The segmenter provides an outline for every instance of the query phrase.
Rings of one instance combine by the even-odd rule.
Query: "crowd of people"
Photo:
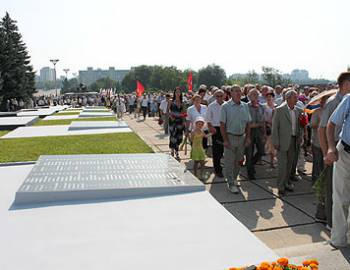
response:
[[[305,163],[306,157],[312,158],[312,178],[313,184],[322,177],[322,192],[315,215],[318,220],[326,223],[331,230],[331,243],[338,247],[347,246],[348,221],[350,201],[350,172],[347,168],[350,163],[350,94],[350,72],[344,72],[339,75],[336,85],[329,85],[322,89],[315,87],[300,87],[296,85],[280,86],[256,85],[248,84],[243,87],[236,85],[212,86],[200,85],[198,91],[191,91],[184,93],[178,87],[171,92],[145,93],[139,96],[135,94],[118,94],[110,96],[97,95],[93,96],[86,95],[33,98],[28,104],[13,99],[8,101],[8,110],[12,111],[27,107],[54,105],[70,105],[74,107],[89,106],[106,106],[112,108],[120,120],[127,111],[130,116],[142,121],[149,117],[155,117],[164,130],[164,135],[169,137],[169,147],[171,155],[180,161],[180,150],[189,143],[191,147],[190,157],[193,161],[195,175],[202,180],[205,161],[208,157],[213,158],[213,169],[216,176],[226,180],[228,191],[237,195],[240,191],[238,176],[242,166],[246,167],[247,175],[250,180],[256,179],[255,165],[262,163],[262,157],[267,155],[270,168],[277,168],[278,174],[276,183],[279,197],[294,191],[294,186],[305,174]],[[311,100],[316,100],[310,110],[308,106]]]
[[[350,172],[347,168],[350,164],[350,94],[350,71],[340,74],[336,85],[329,86],[324,89],[313,87],[300,87],[293,85],[285,87],[278,85],[274,87],[247,84],[243,87],[236,85],[226,85],[221,87],[201,85],[196,92],[182,93],[178,87],[171,93],[145,94],[139,97],[132,94],[121,97],[130,114],[137,118],[151,116],[157,116],[164,129],[164,134],[169,136],[169,147],[172,155],[180,161],[180,148],[188,142],[192,145],[190,157],[194,162],[194,172],[199,179],[203,178],[204,163],[210,151],[216,176],[226,178],[228,191],[238,195],[240,188],[237,179],[242,166],[246,167],[248,178],[253,181],[256,176],[255,165],[261,163],[264,155],[268,156],[270,168],[277,166],[278,175],[276,183],[279,197],[294,191],[294,186],[305,174],[305,161],[307,156],[312,159],[312,182],[316,183],[322,174],[324,191],[319,199],[316,216],[318,220],[326,223],[331,232],[331,243],[337,247],[347,246],[348,221],[350,201]],[[310,110],[308,104],[312,99],[316,101]]]

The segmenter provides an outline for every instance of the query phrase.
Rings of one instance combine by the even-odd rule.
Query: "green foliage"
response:
[[[36,81],[35,84],[35,88],[38,89],[48,90],[53,89],[59,89],[63,87],[63,85],[64,81],[57,79],[56,81],[56,85],[54,81]]]
[[[208,86],[214,85],[218,87],[219,87],[225,83],[226,79],[226,74],[224,69],[217,65],[213,64],[211,65],[206,66],[208,67],[203,68],[198,71],[198,83],[200,84],[204,84]]]
[[[15,21],[11,19],[7,12],[0,23],[0,71],[1,77],[0,100],[0,106],[3,110],[5,106],[7,98],[8,99],[14,98],[26,100],[31,97],[34,92],[35,94],[35,73],[33,72],[33,68],[30,64],[30,57],[27,52],[25,43],[22,41],[22,37],[18,30],[18,28]]]
[[[331,169],[330,168],[329,166],[326,166],[320,174],[318,178],[315,182],[313,186],[313,191],[314,189],[315,194],[319,201],[323,201],[323,198],[325,198],[325,181],[327,170]]]
[[[102,78],[93,83],[88,87],[90,91],[94,91],[99,92],[101,88],[102,89],[114,89],[121,90],[121,85],[119,81],[116,81],[108,77],[104,78]]]
[[[168,91],[173,89],[179,85],[183,90],[187,89],[187,80],[190,70],[181,71],[174,66],[149,66],[143,65],[134,68],[125,76],[122,82],[122,88],[129,92],[133,92],[136,88],[136,80],[139,80],[145,87],[147,91],[154,90],[152,91],[164,90]],[[193,83],[195,86],[198,77],[196,72],[192,71],[193,75]]]
[[[40,155],[57,155],[80,154],[106,154],[129,153],[150,153],[152,152],[151,148],[147,145],[134,133],[111,133],[107,134],[85,135],[63,136],[52,136],[28,138],[4,139],[0,139],[0,163],[7,162],[30,161],[37,160]]]
[[[77,90],[79,87],[79,83],[77,79],[78,78],[73,78],[69,80],[65,79],[62,84],[61,94],[73,92],[77,92]]]
[[[283,85],[285,86],[292,82],[291,81],[291,80],[283,77],[280,71],[271,67],[263,66],[262,69],[263,73],[262,75],[264,82],[265,83],[273,87],[274,87],[277,85]]]

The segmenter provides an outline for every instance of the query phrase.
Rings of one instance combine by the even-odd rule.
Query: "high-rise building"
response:
[[[86,85],[89,85],[93,83],[99,79],[108,77],[113,80],[118,81],[122,81],[123,79],[129,71],[130,70],[117,70],[113,67],[109,67],[109,69],[107,70],[98,69],[94,70],[92,67],[88,67],[87,70],[80,70],[79,73],[79,78],[80,82]]]
[[[54,69],[52,69],[49,67],[44,67],[40,69],[40,81],[54,81]]]

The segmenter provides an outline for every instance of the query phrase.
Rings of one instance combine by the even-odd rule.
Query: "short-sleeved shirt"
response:
[[[221,108],[220,118],[220,122],[226,125],[226,132],[235,135],[241,135],[245,133],[245,129],[247,124],[252,121],[250,114],[248,106],[249,105],[241,101],[239,104],[235,103],[232,99],[227,102],[224,103]]]
[[[195,106],[195,105],[190,106],[187,110],[187,115],[186,120],[189,121],[190,121],[190,128],[188,129],[192,130],[194,125],[194,123],[197,118],[198,117],[202,117],[205,119],[206,119],[207,111],[207,106],[202,104],[200,106],[200,110],[198,111]],[[206,129],[206,126],[203,128]]]
[[[207,122],[212,124],[211,125],[214,127],[219,127],[220,125],[220,116],[221,106],[215,99],[215,101],[209,104],[207,112]]]
[[[318,123],[318,127],[320,123],[319,123],[322,113],[322,109],[317,109],[312,115],[311,117],[310,124],[312,126],[316,123]],[[319,147],[320,147],[320,145],[318,133],[317,128],[313,128],[311,132],[311,141],[314,146]]]
[[[261,123],[265,122],[264,115],[264,109],[263,105],[259,104],[258,105],[257,107],[254,107],[251,102],[248,103],[250,115],[252,120],[251,121],[251,122],[256,123]]]
[[[341,101],[342,101],[343,97],[338,91],[337,94],[329,98],[324,106],[321,118],[319,127],[326,128],[327,126],[327,124],[332,114],[335,110]],[[336,141],[340,140],[339,139],[339,135],[341,130],[341,126],[336,126],[334,136]]]
[[[336,127],[340,127],[341,131],[340,135],[340,139],[346,143],[346,144],[350,145],[350,116],[349,118],[350,110],[350,95],[346,95],[335,111],[333,113],[330,118],[330,120]]]

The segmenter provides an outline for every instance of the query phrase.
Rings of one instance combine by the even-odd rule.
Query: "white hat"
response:
[[[195,119],[195,123],[194,121],[195,124],[200,121],[204,123],[205,123],[205,119],[203,117],[199,116]]]

